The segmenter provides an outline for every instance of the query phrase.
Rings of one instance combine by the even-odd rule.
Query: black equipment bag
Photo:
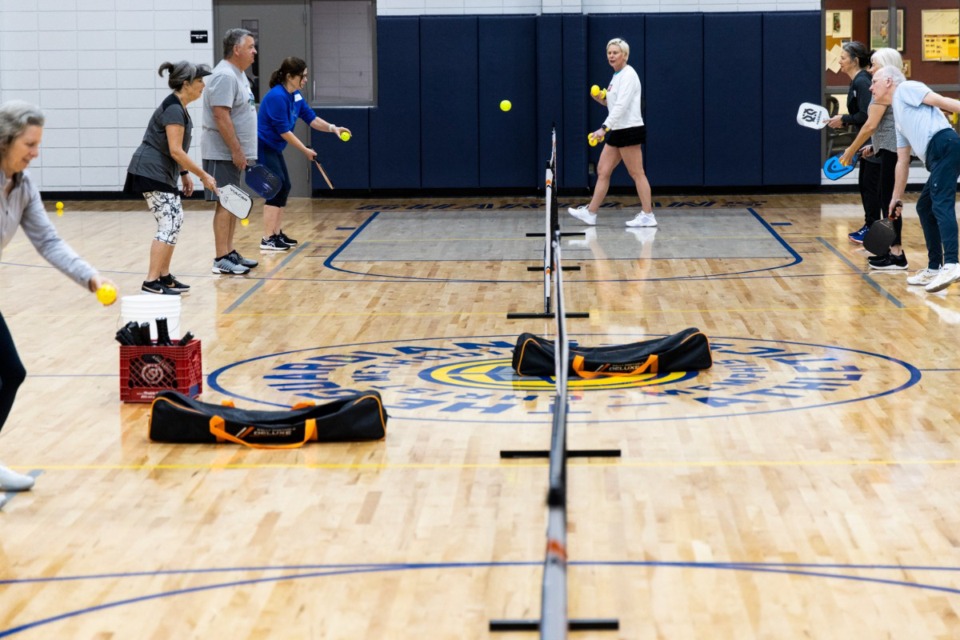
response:
[[[152,441],[178,443],[208,443],[233,442],[255,448],[297,448],[310,441],[331,442],[378,440],[385,436],[387,416],[378,391],[362,392],[321,405],[310,403],[299,404],[288,410],[246,410],[227,405],[218,405],[199,401],[176,391],[165,390],[158,393],[152,404],[149,422],[149,436]]]
[[[708,338],[696,328],[688,328],[678,333],[662,338],[629,344],[591,348],[572,345],[569,350],[570,360],[569,374],[584,378],[594,378],[602,376],[625,376],[664,372],[677,372],[708,369],[713,365]],[[549,376],[555,373],[555,342],[524,332],[518,338],[513,354],[512,367],[520,376]]]

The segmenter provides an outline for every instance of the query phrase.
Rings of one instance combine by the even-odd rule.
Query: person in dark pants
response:
[[[887,106],[871,101],[868,111],[868,118],[856,138],[848,147],[840,158],[841,165],[849,165],[852,161],[855,153],[861,150],[864,157],[878,157],[881,166],[879,192],[882,218],[888,218],[888,204],[891,199],[894,187],[897,158],[896,130],[892,109]],[[902,249],[902,217],[898,216],[892,219],[896,236],[888,254],[869,258],[870,269],[883,270],[906,270],[908,266],[907,258]],[[903,65],[900,53],[891,48],[881,48],[872,53],[870,72],[874,73],[884,66],[891,65],[901,70]],[[862,147],[869,138],[870,144]]]
[[[870,56],[866,47],[860,42],[852,41],[843,44],[840,60],[841,71],[847,74],[851,79],[847,99],[847,114],[833,116],[826,124],[832,128],[851,126],[859,130],[868,119],[868,110],[871,99],[870,88],[871,77],[867,69],[870,64]],[[861,245],[871,223],[881,218],[881,205],[879,196],[880,174],[881,170],[879,158],[874,157],[861,158],[858,182],[865,216],[863,226],[858,230],[847,235],[850,241]]]
[[[941,110],[960,114],[960,101],[940,95],[921,82],[907,81],[902,71],[894,66],[884,66],[875,74],[871,87],[875,102],[892,106],[897,127],[898,158],[895,183],[889,206],[892,218],[900,215],[900,201],[906,186],[912,153],[916,155],[925,163],[930,175],[917,202],[917,211],[923,231],[928,254],[928,266],[907,279],[907,285],[923,286],[927,292],[936,292],[946,288],[960,277],[960,265],[958,261],[958,227],[956,217],[956,201],[957,181],[960,174],[960,138]]]
[[[0,105],[0,235],[0,255],[20,227],[35,248],[48,262],[74,281],[94,293],[101,285],[114,283],[101,277],[93,267],[79,257],[71,247],[59,237],[42,204],[38,190],[25,170],[32,160],[38,156],[45,118],[37,107],[21,101],[11,101]],[[8,418],[19,386],[25,381],[26,371],[5,321],[0,312],[0,431]],[[17,473],[0,464],[0,491],[26,491],[34,485],[33,477]]]
[[[264,204],[264,233],[260,245],[261,250],[284,251],[297,244],[297,241],[284,234],[281,225],[282,213],[292,186],[282,152],[289,143],[306,155],[311,162],[316,158],[316,151],[307,147],[298,139],[293,130],[299,118],[315,130],[329,132],[339,136],[343,133],[351,134],[349,129],[331,124],[317,116],[307,104],[301,93],[308,75],[306,61],[296,57],[287,57],[271,76],[269,85],[271,89],[262,100],[258,117],[258,161],[283,180],[283,185],[278,193]]]

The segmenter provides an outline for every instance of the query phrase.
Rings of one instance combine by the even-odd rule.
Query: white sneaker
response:
[[[0,491],[26,491],[32,488],[34,484],[34,477],[17,473],[0,464]]]
[[[632,227],[657,227],[657,222],[653,213],[648,213],[641,211],[631,220],[626,221],[626,225]]]
[[[927,268],[917,272],[912,276],[908,277],[906,281],[908,285],[917,286],[924,286],[928,284],[940,273],[936,270]]]
[[[925,290],[928,292],[935,292],[945,289],[960,277],[960,266],[956,263],[952,263],[943,265],[933,280],[926,285]]]
[[[585,223],[589,225],[596,225],[597,214],[591,213],[586,205],[574,208],[568,208],[569,214]]]

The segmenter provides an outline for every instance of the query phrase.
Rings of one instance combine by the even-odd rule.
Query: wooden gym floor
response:
[[[489,619],[538,618],[547,472],[545,461],[500,461],[499,450],[547,447],[551,398],[548,381],[515,378],[509,371],[511,347],[519,333],[551,334],[549,321],[506,319],[509,311],[542,311],[542,277],[525,269],[540,259],[541,245],[523,234],[542,229],[542,202],[536,199],[298,200],[287,209],[285,230],[302,243],[288,254],[260,254],[258,205],[250,227],[237,227],[240,251],[263,262],[245,279],[212,275],[211,207],[190,202],[173,272],[194,287],[183,303],[181,326],[203,340],[204,401],[234,400],[243,408],[278,408],[305,398],[323,402],[345,388],[380,389],[391,418],[382,442],[307,446],[294,452],[151,443],[147,438],[148,406],[118,402],[118,306],[107,308],[42,262],[21,232],[0,262],[0,303],[29,373],[0,441],[0,460],[39,477],[33,492],[7,496],[0,518],[0,635],[27,638],[226,638],[487,639]],[[960,636],[960,444],[956,395],[960,284],[938,295],[905,286],[906,273],[869,273],[864,252],[845,238],[863,219],[856,195],[657,198],[658,231],[627,232],[622,223],[636,212],[635,199],[612,198],[594,233],[565,240],[564,257],[583,270],[567,274],[567,309],[590,312],[590,319],[568,321],[571,336],[584,345],[622,344],[697,326],[711,338],[716,366],[706,372],[572,383],[570,423],[571,448],[621,448],[622,459],[573,459],[569,472],[570,617],[617,617],[621,631],[573,634],[579,638],[948,638]],[[154,225],[142,202],[69,202],[55,223],[71,244],[130,295],[139,291]],[[926,265],[921,234],[911,202],[904,231],[911,272]],[[564,230],[585,229],[563,213]]]

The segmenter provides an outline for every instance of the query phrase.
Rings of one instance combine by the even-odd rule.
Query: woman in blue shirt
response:
[[[307,66],[304,60],[296,57],[288,57],[270,77],[270,90],[261,102],[258,118],[258,162],[283,179],[283,185],[274,198],[266,201],[263,214],[264,222],[264,234],[259,247],[264,250],[285,251],[298,242],[284,234],[281,227],[281,218],[291,187],[291,183],[282,151],[289,143],[306,155],[311,162],[317,155],[315,151],[305,146],[293,132],[297,119],[301,119],[314,129],[329,132],[339,136],[344,132],[350,133],[347,128],[339,127],[322,119],[315,114],[301,94],[307,78]]]

